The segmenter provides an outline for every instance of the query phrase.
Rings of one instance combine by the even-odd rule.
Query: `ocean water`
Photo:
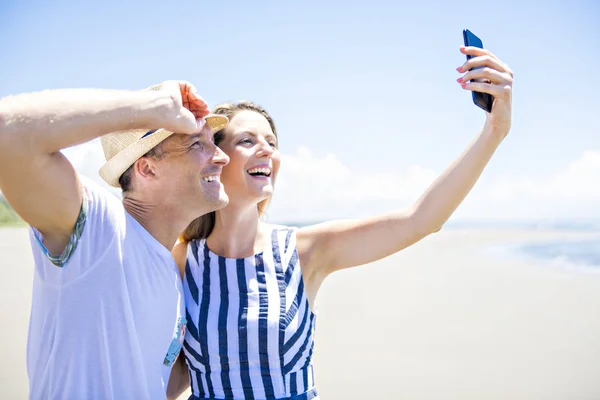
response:
[[[598,237],[581,240],[574,240],[552,241],[518,245],[515,250],[520,255],[551,263],[558,266],[574,267],[597,268],[600,272],[600,234]]]
[[[564,220],[562,221],[493,221],[470,221],[466,223],[455,223],[451,225],[458,228],[480,228],[517,229],[547,231],[577,232],[586,234],[577,239],[549,240],[545,241],[509,243],[491,246],[487,250],[498,256],[510,258],[514,257],[555,267],[577,269],[583,271],[600,273],[600,220]]]
[[[577,229],[578,232],[585,232],[588,234],[577,237],[570,236],[570,238],[546,240],[531,242],[512,242],[493,245],[484,250],[489,253],[499,257],[511,259],[520,259],[539,264],[566,269],[573,269],[585,272],[600,273],[600,230],[592,229]],[[572,226],[563,230],[573,232]],[[552,230],[561,230],[555,228]]]
[[[515,221],[495,221],[479,220],[451,222],[446,225],[450,228],[489,229],[517,229],[547,231],[582,232],[588,233],[585,239],[556,240],[531,243],[514,243],[491,246],[485,250],[498,256],[510,258],[514,257],[561,268],[571,268],[600,273],[600,220],[588,219],[584,220],[565,220],[543,221],[534,220],[528,221],[523,220]],[[286,224],[293,226],[301,226],[310,225],[308,222]]]

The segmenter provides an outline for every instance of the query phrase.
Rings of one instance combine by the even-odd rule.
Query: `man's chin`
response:
[[[223,208],[227,206],[229,202],[229,198],[224,192],[219,198],[217,202],[219,207],[217,208],[219,209]]]
[[[228,196],[225,195],[210,199],[204,199],[201,206],[197,211],[199,213],[198,217],[202,216],[221,209],[227,206],[229,201]]]
[[[229,202],[229,198],[227,194],[223,191],[222,190],[217,197],[213,199],[212,203],[213,211],[216,210],[224,208]]]

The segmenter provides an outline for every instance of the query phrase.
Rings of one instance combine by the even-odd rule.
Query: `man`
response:
[[[27,351],[27,363],[31,399],[164,399],[170,370],[180,350],[186,323],[180,277],[170,252],[179,234],[196,217],[225,206],[228,200],[219,179],[222,168],[229,158],[214,145],[212,132],[228,124],[226,117],[209,115],[207,104],[188,82],[168,81],[144,91],[126,91],[82,89],[48,91],[9,97],[0,100],[0,189],[19,215],[32,227],[30,233],[35,264],[32,304]],[[78,175],[59,150],[100,136],[107,161],[99,172],[108,184],[123,188],[123,201]]]

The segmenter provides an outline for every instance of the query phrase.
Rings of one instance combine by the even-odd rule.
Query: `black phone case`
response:
[[[494,99],[492,95],[485,93],[472,91],[472,96],[474,104],[486,111],[491,112]],[[464,45],[476,47],[483,48],[483,44],[481,40],[477,36],[467,29],[463,29],[463,35]],[[467,60],[473,56],[467,55]]]

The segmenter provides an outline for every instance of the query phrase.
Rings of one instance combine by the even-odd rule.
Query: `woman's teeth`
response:
[[[252,175],[259,175],[270,176],[271,172],[271,169],[267,167],[263,167],[259,168],[253,168],[248,170],[247,172]]]

